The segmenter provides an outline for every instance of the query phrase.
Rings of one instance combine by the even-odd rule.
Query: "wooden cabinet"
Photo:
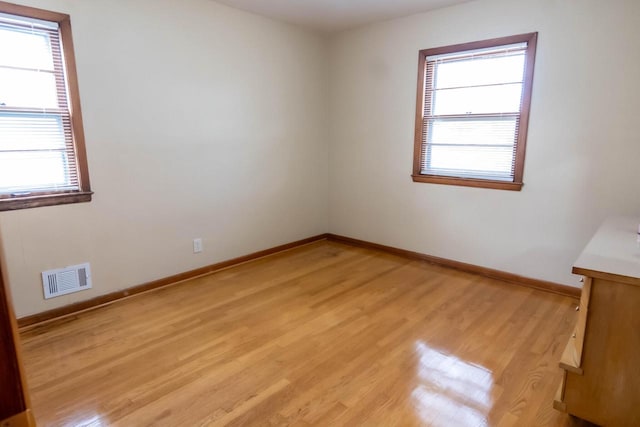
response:
[[[587,246],[573,267],[573,273],[582,275],[584,281],[581,299],[578,307],[576,327],[561,358],[560,366],[563,370],[563,379],[554,401],[555,408],[603,426],[640,426],[640,245],[637,234],[640,218],[611,218],[604,223]]]

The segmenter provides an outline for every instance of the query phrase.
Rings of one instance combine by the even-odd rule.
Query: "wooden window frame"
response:
[[[20,195],[14,196],[0,197],[0,211],[4,211],[91,201],[93,192],[91,190],[88,168],[80,100],[70,16],[66,14],[25,6],[0,1],[0,13],[19,16],[58,23],[61,43],[63,47],[63,59],[65,67],[65,75],[67,86],[69,110],[75,155],[79,189],[72,191],[36,191],[24,196]]]
[[[420,50],[418,65],[417,92],[414,145],[413,171],[412,178],[414,182],[442,184],[506,190],[520,191],[523,185],[523,177],[526,147],[526,140],[528,129],[537,39],[537,32],[530,33],[434,48]],[[494,47],[527,42],[526,59],[524,74],[522,102],[520,110],[520,121],[515,152],[515,158],[514,177],[513,181],[506,181],[476,178],[454,177],[439,175],[423,174],[421,166],[424,159],[423,143],[426,72],[427,56],[447,54]]]

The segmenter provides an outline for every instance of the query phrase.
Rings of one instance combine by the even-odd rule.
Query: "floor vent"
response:
[[[92,288],[90,267],[89,262],[85,264],[71,266],[60,269],[46,271],[42,273],[43,286],[45,299],[51,298]]]

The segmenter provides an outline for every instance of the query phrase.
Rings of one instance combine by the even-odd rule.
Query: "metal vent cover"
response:
[[[42,276],[44,295],[45,299],[51,298],[72,293],[91,288],[92,288],[90,267],[89,263],[88,263],[42,272]]]

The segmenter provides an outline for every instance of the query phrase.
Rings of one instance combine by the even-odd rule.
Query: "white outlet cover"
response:
[[[203,243],[201,238],[195,238],[197,239],[193,239],[193,252],[196,253],[201,253],[203,250]]]

